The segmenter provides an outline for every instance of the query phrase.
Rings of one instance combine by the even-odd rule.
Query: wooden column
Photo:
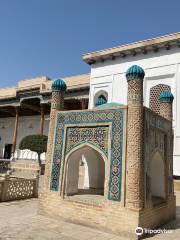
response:
[[[12,147],[12,152],[14,155],[14,153],[16,149],[17,136],[18,130],[19,115],[19,108],[17,107],[15,107],[15,112],[16,114],[15,119],[15,123],[13,136]]]
[[[84,98],[83,98],[80,100],[81,104],[82,110],[87,108],[88,102],[88,100]]]
[[[44,107],[41,103],[40,107],[41,111],[40,110],[41,114],[40,125],[40,135],[43,135],[44,129],[44,122],[45,118],[44,113]]]

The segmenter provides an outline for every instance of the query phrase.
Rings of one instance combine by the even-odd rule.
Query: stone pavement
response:
[[[37,214],[38,203],[38,199],[29,199],[31,200],[26,200],[10,202],[6,203],[0,203],[0,240],[7,240],[11,239],[16,240],[67,240],[132,240],[125,237],[103,232],[98,230],[83,226],[75,224],[65,222],[43,216]],[[164,227],[173,231],[171,233],[165,234],[161,234],[150,237],[150,239],[154,240],[158,239],[179,240],[180,238],[180,191],[176,194],[177,196],[177,219]]]

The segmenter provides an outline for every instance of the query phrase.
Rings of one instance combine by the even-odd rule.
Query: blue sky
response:
[[[131,0],[127,1],[121,0],[0,0],[0,87],[15,85],[18,80],[27,79],[44,75],[54,78],[79,74],[89,72],[90,68],[87,64],[83,62],[81,57],[83,53],[97,50],[135,41],[166,34],[180,31],[180,20],[179,16],[180,0],[173,0],[169,1],[163,0]]]

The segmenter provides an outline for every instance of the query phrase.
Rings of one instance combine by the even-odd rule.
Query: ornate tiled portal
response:
[[[56,131],[54,146],[53,161],[52,165],[51,180],[50,187],[52,191],[59,191],[61,184],[59,186],[61,167],[66,156],[66,155],[76,147],[81,145],[87,143],[94,146],[98,149],[102,151],[110,163],[109,183],[108,198],[112,200],[120,201],[121,195],[122,162],[123,131],[124,119],[124,109],[119,109],[117,110],[101,110],[95,111],[77,112],[67,113],[59,112],[57,116]]]

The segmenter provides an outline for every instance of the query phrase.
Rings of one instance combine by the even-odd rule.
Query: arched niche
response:
[[[154,205],[155,205],[165,200],[166,195],[165,192],[165,164],[161,155],[159,152],[155,152],[151,160],[151,191],[152,201]]]
[[[107,104],[108,100],[108,94],[105,90],[101,90],[97,92],[94,96],[94,108],[96,105],[97,99],[101,97],[102,99],[103,97],[106,102]]]
[[[101,152],[96,150],[96,149],[89,145],[84,145],[77,149],[76,149],[69,154],[66,161],[66,165],[65,184],[64,188],[65,190],[65,195],[70,196],[78,194],[87,194],[104,195],[105,170],[105,161],[103,155]],[[82,161],[84,166],[84,171],[81,170],[82,165]],[[84,176],[82,176],[82,172],[84,172]]]

